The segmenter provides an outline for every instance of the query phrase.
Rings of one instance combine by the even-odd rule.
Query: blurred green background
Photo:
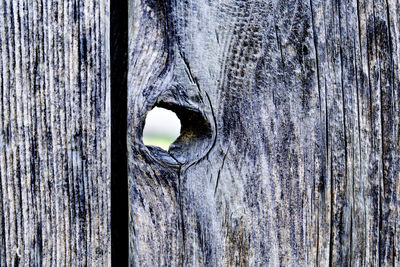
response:
[[[175,141],[180,134],[180,130],[181,126],[180,121],[174,112],[163,108],[155,107],[148,113],[146,118],[145,125],[143,132],[143,144],[148,145],[157,146],[167,151],[171,143]]]
[[[171,136],[159,135],[147,135],[143,137],[143,141],[145,145],[151,145],[160,147],[163,149],[168,151],[168,149],[171,143],[172,143],[177,139]]]

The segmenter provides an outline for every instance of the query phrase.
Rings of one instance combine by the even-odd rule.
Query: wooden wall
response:
[[[84,1],[62,0],[1,0],[0,5],[0,214],[0,266],[98,266],[110,264],[110,133],[109,4],[108,0]]]
[[[130,7],[122,11],[130,20],[116,19],[121,13],[110,13],[112,2],[107,0],[84,1],[70,0],[0,0],[0,266],[107,266],[118,262],[115,251],[129,249],[129,261],[132,266],[379,266],[400,266],[399,199],[400,181],[400,3],[396,0],[223,0],[131,0],[123,2]],[[142,132],[146,114],[155,105],[176,111],[182,123],[181,135],[168,151],[142,145]],[[111,212],[111,192],[115,203]],[[111,241],[112,233],[119,238]],[[111,101],[111,90],[116,93]]]
[[[400,34],[400,3],[394,0],[382,1],[356,0],[333,1],[259,0],[230,0],[166,1],[132,0],[129,12],[130,42],[128,90],[128,148],[129,154],[131,263],[137,265],[240,266],[379,266],[400,265],[399,221],[400,137],[400,84],[399,80]],[[141,133],[145,115],[154,105],[171,108],[182,120],[183,133],[167,153],[141,143]]]

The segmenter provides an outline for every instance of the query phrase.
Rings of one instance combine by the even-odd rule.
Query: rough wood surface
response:
[[[0,218],[0,266],[101,266],[110,264],[110,162],[109,69],[109,4],[107,0],[85,1],[63,0],[0,0]]]
[[[182,1],[130,0],[130,42],[128,88],[128,143],[130,195],[130,263],[136,266],[238,266],[354,266],[400,266],[399,202],[400,156],[400,81],[399,77],[400,37],[400,3],[395,0],[298,1],[294,0],[212,0]],[[182,122],[182,133],[168,153],[157,148],[144,146],[141,140],[145,115],[155,105],[169,108],[177,113]]]

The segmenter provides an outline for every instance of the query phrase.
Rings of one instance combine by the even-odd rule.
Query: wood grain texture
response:
[[[91,1],[56,0],[43,1],[35,0],[0,0],[0,7],[0,225],[0,266],[101,266],[110,264],[110,156],[109,59],[109,4],[107,0]]]
[[[171,266],[329,266],[400,266],[399,219],[400,168],[399,107],[400,5],[398,1],[346,0],[342,1],[250,0],[214,0],[182,1],[130,0],[130,39],[128,89],[128,143],[130,195],[130,263],[136,266],[154,265]],[[169,108],[176,112],[182,123],[181,135],[168,152],[143,145],[141,138],[146,113],[155,105]]]

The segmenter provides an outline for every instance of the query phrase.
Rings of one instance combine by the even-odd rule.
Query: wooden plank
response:
[[[9,1],[1,0],[0,5],[0,157],[0,177],[1,181],[0,204],[0,265],[49,266],[97,266],[110,264],[110,160],[109,53],[109,1],[93,1],[53,0],[48,1],[28,0]]]
[[[157,2],[145,0],[134,0],[130,2],[130,35],[128,89],[128,140],[130,204],[130,260],[133,265],[197,265],[217,266],[244,265],[299,266],[356,265],[399,265],[399,134],[399,14],[399,4],[395,1],[348,0],[344,1],[269,1],[265,0],[197,1],[177,1]],[[168,152],[143,145],[141,138],[146,113],[155,105],[168,108],[176,112],[182,123],[181,135]]]

